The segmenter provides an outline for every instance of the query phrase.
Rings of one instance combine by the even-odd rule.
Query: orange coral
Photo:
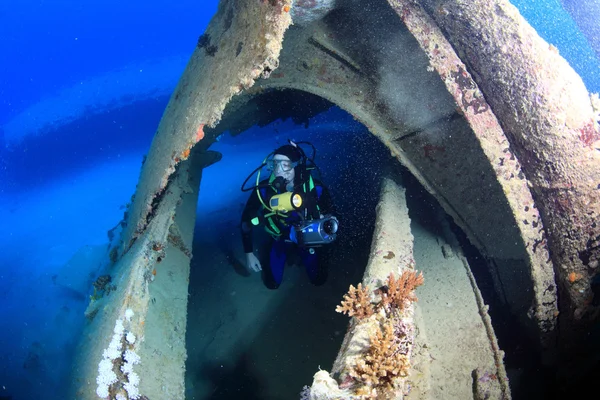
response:
[[[418,286],[422,285],[424,281],[422,273],[418,273],[415,271],[404,271],[400,277],[396,280],[393,274],[390,274],[384,286],[379,289],[381,296],[381,304],[387,312],[388,311],[393,308],[397,309],[401,312],[405,307],[405,306],[417,300],[414,290]]]
[[[570,283],[574,283],[574,282],[579,280],[583,278],[583,276],[579,273],[574,272],[570,272],[568,275],[568,279]]]
[[[409,365],[409,361],[406,355],[401,349],[394,330],[391,319],[386,321],[382,328],[377,330],[375,334],[370,334],[370,346],[364,356],[360,358],[350,370],[349,375],[364,386],[358,389],[362,392],[374,393],[372,389],[376,389],[380,388],[386,390],[392,389],[395,377],[404,377],[408,375]]]
[[[341,304],[336,307],[336,312],[344,313],[351,317],[355,316],[359,319],[371,316],[374,312],[373,307],[370,302],[368,287],[363,288],[361,283],[359,283],[357,288],[351,285],[347,294],[344,295],[344,299]]]
[[[205,124],[200,124],[200,125],[196,133],[195,139],[196,143],[204,138],[205,133],[204,133],[203,129]]]
[[[347,379],[353,380],[359,385],[355,389],[355,394],[363,398],[380,398],[381,395],[394,389],[396,378],[408,376],[410,365],[408,356],[412,343],[411,328],[401,318],[401,314],[393,311],[401,311],[417,298],[414,292],[415,288],[423,284],[424,280],[422,273],[414,271],[406,271],[396,280],[393,274],[389,275],[384,285],[376,291],[380,296],[380,301],[374,305],[370,302],[368,287],[363,288],[361,283],[356,289],[351,285],[349,291],[344,297],[341,306],[337,306],[336,311],[360,318],[371,316],[374,312],[385,311],[377,314],[377,331],[370,335],[370,343],[368,348],[348,371]]]

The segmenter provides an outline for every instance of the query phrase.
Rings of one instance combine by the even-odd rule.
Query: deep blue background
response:
[[[217,0],[143,1],[89,0],[85,1],[63,0],[52,1],[36,0],[0,1],[0,124],[5,122],[8,118],[46,95],[80,80],[129,64],[181,54],[190,55],[210,19],[216,10]]]
[[[0,2],[0,124],[5,123],[12,116],[46,95],[84,79],[121,66],[145,60],[180,54],[190,54],[210,18],[216,10],[217,0],[190,1],[138,1],[122,2],[114,0],[70,1],[21,0]],[[563,10],[558,0],[513,0],[513,2],[544,38],[558,47],[562,55],[566,57],[584,78],[591,93],[600,91],[598,60],[590,56],[600,57],[599,19],[600,15],[600,2],[589,0],[563,0],[564,7],[575,15],[587,36],[574,30],[575,25]]]

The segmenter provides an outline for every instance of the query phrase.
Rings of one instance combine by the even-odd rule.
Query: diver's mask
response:
[[[298,165],[298,162],[294,162],[287,160],[282,160],[268,159],[265,164],[268,171],[274,173],[280,171],[284,172],[288,172]]]

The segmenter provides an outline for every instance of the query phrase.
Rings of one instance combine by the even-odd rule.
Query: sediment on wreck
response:
[[[461,56],[500,122],[510,142],[511,149],[521,164],[525,177],[528,181],[539,211],[545,235],[542,242],[531,242],[527,244],[534,251],[539,244],[548,244],[560,291],[560,345],[564,350],[563,355],[574,355],[566,348],[575,347],[580,343],[581,335],[597,315],[592,306],[591,280],[597,274],[600,257],[600,225],[597,221],[600,214],[600,154],[595,150],[599,145],[600,136],[589,94],[581,79],[554,47],[543,40],[507,0],[482,1],[437,1],[423,0],[423,4]]]
[[[196,152],[202,153],[228,125],[218,123],[228,102],[232,107],[224,120],[249,116],[239,130],[256,122],[245,108],[251,100],[277,90],[296,90],[318,96],[346,110],[367,127],[437,200],[487,259],[498,291],[513,313],[526,321],[530,305],[545,345],[551,348],[558,312],[554,271],[561,286],[561,327],[584,326],[591,298],[590,281],[598,267],[600,228],[593,221],[598,218],[600,202],[598,159],[598,133],[585,86],[554,49],[544,42],[507,1],[428,1],[390,0],[337,2],[338,7],[289,31],[291,1],[223,0],[207,30],[198,40],[197,47],[167,107],[142,168],[138,186],[115,257],[119,288],[85,333],[76,381],[79,398],[95,398],[93,392],[98,366],[117,319],[125,318],[129,308],[135,313],[127,327],[139,338],[153,331],[153,340],[171,340],[173,331],[184,332],[185,304],[174,291],[160,300],[178,305],[178,313],[167,323],[162,323],[152,309],[153,271],[170,263],[183,285],[189,269],[189,255],[183,243],[191,239],[191,233],[181,234],[180,209],[189,208],[199,183],[189,179],[186,168]],[[388,259],[372,261],[382,268],[370,266],[364,282],[372,286],[384,282],[384,268],[397,268],[412,250],[405,223],[385,231],[403,231],[403,239],[379,248],[384,239],[375,236],[372,248],[395,252],[394,266]],[[462,343],[466,351],[493,343],[486,362],[500,377],[503,367],[481,296],[472,311],[486,317],[489,342],[484,338]],[[176,342],[169,398],[183,398],[183,363],[174,362],[186,355],[181,341]],[[160,369],[150,362],[146,366],[151,380],[139,384],[145,395],[163,397]],[[315,376],[314,395],[320,380],[330,391],[339,390],[338,383],[323,370]],[[350,337],[334,366],[334,377],[343,374]],[[464,372],[477,364],[462,364],[463,369],[447,368],[446,373],[472,383]],[[152,342],[134,344],[146,359],[152,352]],[[414,315],[408,314],[409,324],[419,324],[419,305]],[[411,20],[423,4],[429,16]],[[503,388],[491,388],[500,396],[509,396]],[[396,395],[401,396],[404,383],[399,383]],[[385,215],[386,204],[378,210]]]
[[[252,86],[259,76],[276,68],[284,32],[292,22],[288,12],[291,1],[264,2],[223,0],[205,33],[200,38],[183,75],[167,106],[142,167],[134,199],[128,211],[119,242],[110,251],[114,264],[110,272],[116,288],[110,295],[91,305],[90,318],[77,348],[70,388],[71,398],[83,399],[114,398],[118,396],[179,399],[185,398],[185,339],[187,308],[187,290],[193,233],[201,170],[219,159],[206,149],[216,140],[209,131],[219,120],[226,103],[237,93]],[[133,370],[121,368],[125,356],[132,360]],[[164,306],[169,306],[169,315],[165,316]],[[169,343],[169,349],[162,349],[163,343]]]
[[[185,335],[187,298],[169,290],[169,284],[173,287],[186,287],[189,274],[190,249],[193,233],[195,207],[199,193],[191,188],[190,184],[199,184],[201,165],[196,163],[196,172],[192,178],[186,168],[179,169],[169,183],[167,192],[157,204],[157,215],[149,224],[145,234],[135,242],[130,251],[114,264],[109,272],[113,277],[114,290],[107,296],[91,301],[87,312],[88,320],[77,348],[71,384],[71,398],[84,399],[107,398],[99,394],[100,381],[109,382],[112,370],[115,381],[107,385],[109,398],[115,398],[119,392],[123,396],[128,378],[121,368],[125,351],[135,353],[143,362],[133,366],[133,372],[141,378],[134,389],[129,388],[130,398],[134,396],[135,391],[151,397],[160,393],[169,398],[183,398],[185,389],[183,372],[180,367],[185,361]],[[157,298],[163,304],[169,304],[172,311],[166,318],[153,306]],[[171,344],[168,350],[156,351],[167,338]],[[122,337],[115,342],[118,325],[123,327]],[[100,363],[108,361],[113,365],[109,368],[101,368]],[[110,355],[110,348],[121,351],[119,355]],[[183,162],[183,167],[188,167],[190,160]],[[196,157],[196,162],[201,161],[202,157]],[[129,339],[125,341],[125,333]]]
[[[545,358],[550,358],[554,354],[556,343],[556,323],[558,312],[556,290],[548,290],[555,287],[554,271],[541,228],[541,222],[527,180],[523,179],[520,163],[512,152],[505,134],[477,84],[472,78],[465,63],[458,56],[435,22],[417,2],[410,0],[389,0],[391,5],[428,56],[431,68],[441,76],[448,91],[453,97],[488,163],[492,168],[497,182],[502,190],[501,195],[508,204],[514,225],[512,234],[520,236],[521,255],[514,251],[507,251],[507,247],[476,238],[476,234],[466,231],[471,241],[489,258],[488,262],[497,292],[503,295],[515,314],[521,314],[520,320],[527,327],[530,323],[530,317],[535,326],[530,335],[536,337]],[[487,235],[494,241],[499,239],[505,242],[511,242],[508,236],[511,229],[498,224],[499,220],[490,218],[489,224],[480,219],[482,229],[488,230]],[[533,295],[530,301],[522,296],[523,288],[509,283],[521,278],[515,273],[516,258],[522,258],[524,265],[521,273],[532,281]],[[489,234],[488,226],[507,231],[507,236],[499,237]],[[491,202],[489,212],[503,219],[505,214]],[[525,318],[524,313],[515,312],[528,302],[533,303]],[[526,243],[539,243],[534,248]],[[465,223],[455,221],[464,228]],[[442,188],[440,195],[445,196]]]
[[[352,318],[340,350],[330,372],[321,370],[316,373],[308,395],[311,400],[339,398],[350,399],[374,398],[381,399],[392,399],[465,398],[510,399],[511,395],[503,362],[503,353],[499,350],[493,330],[483,302],[464,258],[458,253],[457,258],[450,260],[449,265],[421,265],[426,277],[422,287],[416,290],[415,296],[429,302],[428,307],[420,307],[418,302],[409,302],[407,307],[398,314],[381,313]],[[377,304],[391,273],[397,276],[415,272],[415,261],[413,253],[414,240],[404,189],[396,176],[384,179],[377,208],[376,224],[367,267],[359,289],[371,295],[372,304]],[[367,356],[372,345],[370,339],[380,331],[383,319],[385,325],[391,322],[401,333],[394,339],[400,341],[407,361],[405,372],[394,378],[391,385],[365,385],[363,378],[355,376],[354,369]],[[446,269],[453,272],[446,276],[447,282],[464,301],[461,313],[439,313],[440,308],[447,306],[440,303],[449,298],[437,295],[438,287],[434,282],[429,294],[425,294],[427,282],[427,271]],[[459,338],[445,332],[446,339],[441,339],[432,323],[451,326],[458,332],[468,332]]]

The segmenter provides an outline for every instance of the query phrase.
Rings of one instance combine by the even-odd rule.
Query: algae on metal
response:
[[[167,282],[153,281],[154,271],[170,269],[184,288],[189,270],[189,247],[193,233],[189,226],[196,204],[202,168],[215,160],[206,151],[216,136],[245,118],[237,127],[252,126],[252,112],[242,113],[251,100],[275,90],[297,90],[315,94],[346,110],[366,126],[427,189],[486,257],[499,295],[523,323],[533,317],[531,334],[537,338],[545,355],[580,344],[576,336],[595,320],[590,285],[600,258],[600,227],[596,223],[600,210],[600,155],[594,151],[600,137],[595,119],[599,111],[578,76],[554,48],[540,38],[508,1],[422,0],[343,1],[321,19],[290,29],[292,1],[223,0],[197,47],[165,111],[144,164],[115,259],[113,278],[117,287],[89,325],[78,351],[74,392],[77,398],[93,398],[96,370],[115,323],[130,308],[136,312],[131,328],[141,340],[136,345],[143,357],[158,364],[146,364],[140,388],[147,397],[182,398],[186,300],[162,291]],[[151,302],[154,289],[178,311],[165,323],[160,322]],[[174,341],[172,352],[153,359],[152,355],[161,339]],[[336,386],[322,372],[315,379]],[[565,330],[556,335],[557,317]],[[171,373],[159,376],[165,368]]]

